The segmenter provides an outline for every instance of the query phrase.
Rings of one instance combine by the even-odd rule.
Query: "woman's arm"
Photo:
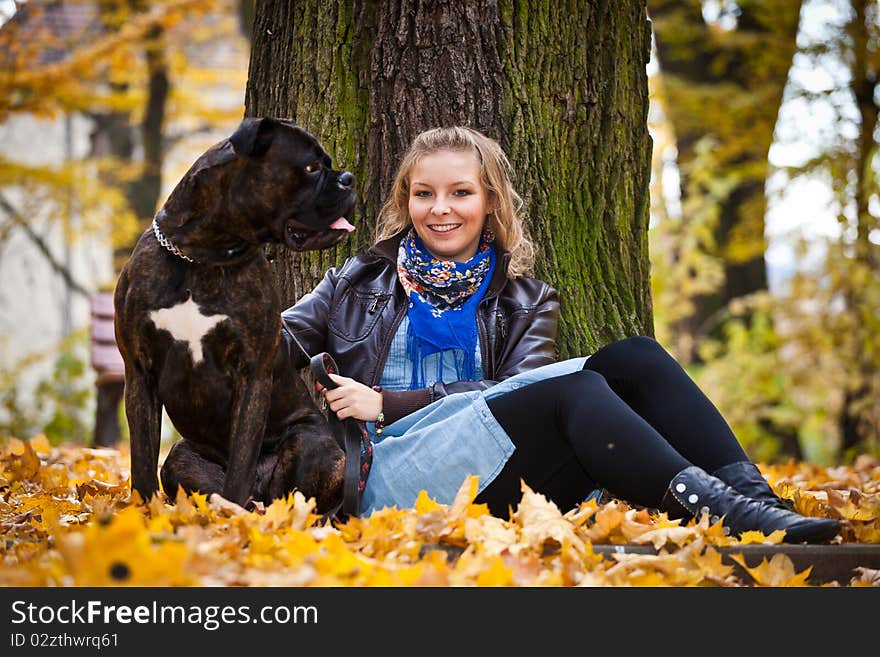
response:
[[[447,395],[458,392],[486,389],[511,376],[554,362],[556,358],[556,340],[558,325],[559,303],[557,291],[541,281],[532,281],[540,287],[522,293],[536,299],[533,305],[521,304],[509,319],[495,372],[495,378],[476,381],[436,382],[430,387],[416,390],[394,391],[386,390],[379,394],[364,384],[346,377],[333,377],[342,387],[324,393],[339,418],[349,417],[369,421],[375,420],[380,410],[384,413],[385,423],[389,424]],[[298,338],[309,354],[324,350],[331,301],[340,276],[340,270],[331,269],[315,290],[282,314],[287,331],[295,330]],[[285,337],[293,366],[298,368],[307,365],[307,360],[288,333]]]
[[[282,312],[282,350],[286,347],[291,367],[300,369],[309,365],[309,360],[290,335],[293,333],[306,351],[311,355],[325,351],[331,303],[339,278],[341,268],[330,268],[314,290],[300,298],[293,306]]]

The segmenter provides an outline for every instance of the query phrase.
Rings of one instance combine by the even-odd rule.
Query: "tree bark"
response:
[[[498,140],[512,161],[516,187],[528,204],[528,229],[537,246],[536,274],[559,290],[562,300],[560,357],[589,353],[610,340],[634,334],[653,335],[647,244],[651,142],[647,129],[647,77],[650,37],[644,0],[572,2],[485,0],[418,2],[414,1],[329,0],[325,2],[263,2],[257,3],[245,114],[288,116],[314,134],[338,164],[355,173],[358,193],[357,232],[342,244],[325,252],[292,255],[280,247],[270,247],[283,300],[289,304],[313,288],[328,267],[365,248],[373,241],[376,214],[390,187],[398,161],[411,139],[422,130],[441,125],[469,125]]]

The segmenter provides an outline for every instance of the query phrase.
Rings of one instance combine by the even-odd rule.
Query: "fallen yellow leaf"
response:
[[[742,554],[733,554],[729,557],[737,562],[750,574],[757,584],[763,586],[786,587],[796,587],[807,586],[807,580],[812,570],[812,565],[800,573],[796,573],[791,558],[781,552],[772,556],[769,562],[764,558],[759,565],[753,568],[748,566]]]

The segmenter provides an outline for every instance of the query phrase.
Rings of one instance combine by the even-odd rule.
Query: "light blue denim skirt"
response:
[[[582,369],[588,357],[579,357],[547,365],[511,377],[485,390],[451,394],[387,426],[380,437],[375,437],[372,466],[361,503],[362,515],[368,515],[374,510],[394,506],[401,508],[411,508],[423,488],[434,501],[450,505],[463,482],[470,475],[478,476],[480,492],[497,476],[515,448],[507,434],[491,413],[487,405],[487,400],[538,381],[571,373]]]

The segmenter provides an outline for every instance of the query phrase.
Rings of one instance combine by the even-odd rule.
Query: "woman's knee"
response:
[[[601,399],[610,388],[606,379],[600,373],[585,369],[580,371],[558,377],[559,401],[565,404],[583,405]]]
[[[633,336],[618,340],[602,347],[594,356],[587,360],[585,367],[591,367],[591,359],[601,372],[601,364],[606,362],[613,365],[614,374],[622,374],[624,370],[633,373],[649,369],[660,361],[670,358],[668,352],[653,338],[646,336]]]
[[[648,336],[638,335],[621,339],[607,346],[618,350],[636,354],[653,354],[659,352],[665,352],[662,346],[653,338]]]

